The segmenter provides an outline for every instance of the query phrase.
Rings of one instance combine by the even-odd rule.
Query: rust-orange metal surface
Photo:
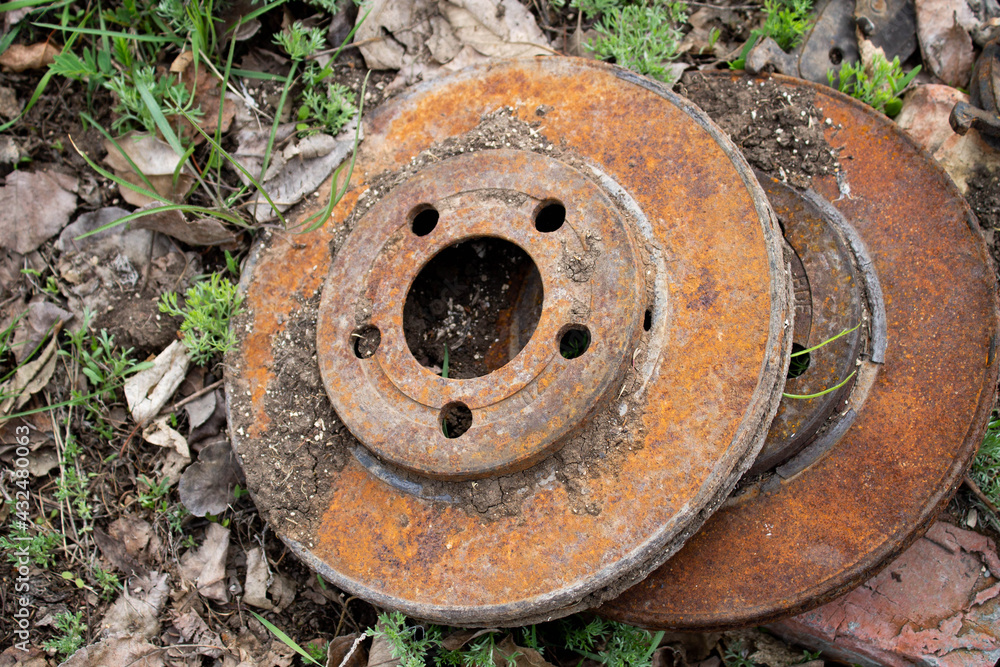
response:
[[[997,377],[995,354],[998,315],[994,273],[980,232],[971,211],[941,167],[885,117],[858,102],[828,88],[777,75],[773,79],[803,94],[833,122],[824,129],[827,142],[838,149],[842,177],[814,177],[813,189],[839,211],[863,240],[884,296],[887,344],[883,363],[869,366],[870,387],[855,391],[849,402],[854,420],[844,436],[812,464],[767,488],[741,495],[721,508],[683,549],[647,579],[601,609],[602,615],[647,627],[697,629],[745,626],[798,613],[828,600],[871,577],[917,537],[954,493],[983,435],[993,403]]]
[[[579,293],[595,319],[581,322],[604,334],[594,339],[596,368],[580,366],[540,394],[553,418],[528,421],[535,434],[499,441],[500,453],[492,457],[472,438],[473,465],[465,465],[458,450],[443,453],[426,423],[453,390],[473,408],[473,426],[491,423],[490,400],[533,399],[521,386],[535,370],[563,365],[549,337],[565,316],[557,297],[561,279],[546,247],[517,228],[530,222],[524,210],[496,209],[506,220],[490,232],[472,212],[448,234],[511,237],[529,253],[542,273],[546,301],[536,335],[512,362],[510,378],[492,387],[488,377],[451,383],[407,361],[401,332],[381,334],[400,366],[372,357],[384,372],[379,387],[388,390],[390,373],[406,389],[411,419],[424,421],[426,440],[409,442],[404,427],[372,447],[412,475],[465,478],[518,469],[568,440],[560,435],[572,419],[558,398],[578,407],[583,431],[602,414],[629,424],[618,441],[608,443],[608,460],[586,461],[588,476],[574,486],[536,472],[543,463],[516,473],[530,480],[531,490],[512,516],[488,517],[440,496],[423,495],[418,484],[394,485],[375,475],[362,415],[353,422],[362,443],[340,468],[330,467],[316,487],[324,508],[265,508],[274,529],[298,555],[334,584],[384,607],[451,624],[502,624],[558,616],[602,602],[648,573],[675,551],[723,499],[756,455],[778,403],[791,343],[791,296],[776,222],[752,173],[730,142],[697,108],[661,87],[613,66],[573,59],[539,58],[478,66],[419,86],[369,115],[351,186],[324,228],[312,234],[276,238],[255,251],[250,270],[244,273],[247,314],[227,379],[232,412],[249,425],[233,437],[251,485],[285,461],[266,446],[289,417],[288,409],[267,402],[279,372],[276,351],[292,313],[324,287],[317,355],[341,355],[323,362],[327,389],[350,410],[342,361],[363,375],[372,370],[348,357],[350,317],[363,324],[369,303],[339,303],[330,281],[346,281],[347,294],[360,294],[358,270],[387,275],[388,294],[369,293],[384,306],[380,328],[399,326],[399,302],[422,263],[443,240],[405,241],[415,254],[393,278],[392,258],[374,236],[405,232],[404,204],[388,200],[382,214],[397,204],[395,225],[368,214],[359,218],[346,243],[365,255],[333,266],[330,246],[375,176],[398,170],[426,149],[475,129],[485,115],[505,106],[557,148],[551,158],[514,151],[484,151],[469,163],[505,177],[437,184],[406,180],[399,188],[443,188],[437,195],[468,204],[477,190],[494,189],[535,200],[577,195],[599,218],[572,218],[575,208],[567,203],[567,249],[601,247],[593,273],[616,291],[607,294],[599,281]],[[568,192],[539,176],[545,173],[565,175]],[[633,332],[648,307],[652,315],[648,331]],[[618,235],[616,218],[626,220],[631,239]],[[623,305],[617,329],[612,322],[614,304]],[[343,323],[333,308],[351,309]],[[589,510],[578,511],[581,493]]]

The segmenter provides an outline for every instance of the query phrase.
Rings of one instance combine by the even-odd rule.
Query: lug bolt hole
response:
[[[446,404],[442,409],[440,415],[441,428],[443,435],[447,438],[457,438],[464,434],[471,427],[473,419],[472,411],[464,403],[458,402]]]
[[[565,221],[566,214],[566,210],[562,203],[555,201],[545,202],[536,214],[534,224],[537,231],[544,233],[550,233],[559,229]]]
[[[574,324],[563,328],[559,341],[559,349],[561,356],[567,359],[574,359],[582,356],[588,349],[591,342],[591,335],[589,329],[583,325]]]
[[[410,223],[411,231],[417,236],[425,236],[431,233],[435,228],[439,219],[439,215],[438,211],[428,204],[423,204],[413,209],[410,215]]]
[[[787,379],[793,379],[799,377],[804,374],[809,367],[810,363],[810,354],[806,353],[798,356],[791,357],[789,368],[787,375]],[[807,349],[797,343],[793,343],[792,350],[792,354],[798,353]]]
[[[360,359],[367,359],[374,355],[380,345],[381,339],[380,329],[372,325],[366,325],[354,330],[351,335],[352,348],[356,357]]]
[[[644,314],[643,327],[644,331],[650,331],[652,326],[653,318],[653,314],[652,309],[647,309]]]

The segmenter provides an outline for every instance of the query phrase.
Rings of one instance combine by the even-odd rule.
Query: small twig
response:
[[[983,502],[992,513],[1000,518],[1000,510],[978,486],[970,475],[966,474],[963,480],[965,484],[979,500]]]
[[[221,379],[211,384],[206,386],[183,399],[173,404],[169,409],[160,411],[160,414],[172,412],[176,412],[180,408],[219,387],[224,383],[224,379]]]

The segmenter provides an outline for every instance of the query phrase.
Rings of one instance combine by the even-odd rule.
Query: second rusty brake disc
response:
[[[817,351],[811,368],[786,384],[786,392],[803,394],[834,385],[856,367],[853,388],[802,403],[784,400],[758,462],[736,493],[671,560],[645,580],[599,610],[602,615],[645,627],[699,630],[744,627],[799,613],[823,603],[871,578],[921,534],[954,493],[982,438],[993,405],[998,373],[996,358],[998,315],[995,273],[973,214],[943,169],[887,118],[855,100],[824,86],[776,75],[770,78],[782,91],[823,112],[825,142],[839,150],[840,173],[813,177],[811,190],[799,192],[768,179],[761,179],[800,263],[796,276],[796,344],[809,347],[862,322],[862,328]],[[762,81],[719,72],[713,80],[762,87]],[[808,322],[821,333],[805,331]],[[809,378],[817,370],[819,383]]]
[[[778,403],[791,345],[791,294],[777,223],[753,174],[727,138],[687,100],[624,70],[578,59],[541,58],[481,65],[421,85],[368,115],[351,186],[323,229],[303,236],[276,234],[256,247],[244,277],[246,311],[235,326],[242,341],[227,376],[234,443],[259,509],[288,546],[328,581],[378,605],[453,625],[512,624],[562,615],[603,602],[646,575],[679,548],[726,496],[757,454]],[[413,293],[429,290],[427,311],[449,316],[460,329],[483,305],[474,299],[457,308],[455,298],[492,281],[504,282],[484,373],[455,377],[414,349]],[[477,257],[509,252],[510,267],[484,273]],[[439,264],[461,252],[467,273]],[[421,276],[438,271],[430,288]]]

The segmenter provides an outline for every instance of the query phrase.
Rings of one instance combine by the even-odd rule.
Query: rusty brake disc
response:
[[[825,403],[814,398],[809,405],[782,404],[779,414],[813,422],[808,442],[794,444],[788,439],[790,420],[779,418],[772,427],[756,477],[727,502],[677,554],[651,576],[599,610],[602,615],[647,627],[693,629],[728,628],[758,624],[816,607],[873,576],[920,535],[954,493],[984,433],[993,404],[998,370],[995,358],[998,313],[994,271],[973,214],[942,168],[889,120],[869,107],[824,86],[776,75],[773,80],[810,101],[833,121],[823,128],[828,144],[839,149],[841,173],[814,177],[811,190],[797,194],[767,181],[768,194],[806,271],[796,279],[797,313],[825,313],[833,324],[821,336],[868,317],[864,340],[838,340],[838,352],[819,369],[841,379],[845,370],[857,364],[856,382],[849,394]],[[833,414],[818,428],[814,427],[833,402]],[[807,334],[799,330],[807,317],[796,320],[796,340]],[[788,392],[809,373],[788,382]],[[843,260],[848,247],[855,267]]]
[[[724,498],[756,456],[778,403],[791,345],[791,294],[777,223],[752,172],[730,142],[697,108],[664,88],[613,66],[567,58],[538,58],[477,66],[425,83],[369,114],[351,185],[323,229],[306,235],[273,234],[256,246],[243,278],[246,310],[236,324],[241,346],[230,356],[227,377],[234,442],[258,507],[286,544],[329,582],[382,606],[453,625],[510,624],[558,616],[598,604],[642,578],[677,550]],[[458,379],[416,357],[408,338],[408,303],[420,277],[448,252],[466,252],[471,245],[512,248],[530,257],[531,271],[485,278],[510,281],[506,311],[496,315],[496,337],[487,374]],[[431,308],[466,319],[480,304],[455,309],[448,276]],[[526,315],[540,296],[537,323]]]

